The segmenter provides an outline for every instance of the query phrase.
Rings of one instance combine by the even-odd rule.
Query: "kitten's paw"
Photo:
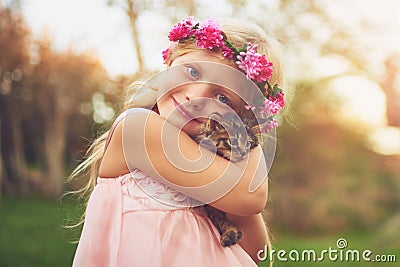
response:
[[[221,237],[221,243],[224,247],[236,244],[239,241],[242,236],[242,231],[236,228],[231,228],[223,233]]]

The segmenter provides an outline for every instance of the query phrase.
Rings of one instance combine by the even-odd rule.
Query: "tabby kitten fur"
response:
[[[261,139],[260,132],[260,127],[257,120],[251,111],[244,110],[238,114],[232,113],[227,113],[222,115],[216,112],[211,114],[208,120],[203,123],[200,134],[194,139],[203,146],[215,152],[219,155],[233,162],[242,160],[246,158],[250,150],[258,145]],[[204,205],[207,215],[218,230],[221,236],[221,241],[222,246],[229,246],[237,243],[242,236],[242,231],[236,227],[233,223],[228,220],[225,213],[209,205]]]

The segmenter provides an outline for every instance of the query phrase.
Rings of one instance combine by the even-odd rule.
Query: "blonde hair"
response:
[[[268,60],[272,62],[274,70],[270,82],[272,84],[278,83],[281,88],[285,88],[283,69],[283,65],[281,61],[281,53],[279,44],[275,38],[266,34],[264,30],[257,25],[240,20],[228,18],[223,19],[219,19],[222,29],[230,42],[237,47],[241,47],[249,42],[257,46],[257,52],[261,54],[265,54]],[[107,131],[95,140],[88,150],[86,160],[81,163],[74,171],[71,175],[71,180],[85,173],[90,175],[86,186],[75,192],[85,194],[90,193],[95,185],[98,174],[98,169],[104,152],[106,140],[109,132]],[[128,86],[126,92],[125,109],[136,107],[141,107],[151,109],[156,102],[157,94],[157,88],[146,86],[144,82],[137,81]],[[193,41],[189,41],[176,44],[170,48],[166,59],[166,63],[169,67],[175,59],[188,53],[205,49],[197,48]],[[234,61],[225,59],[220,51],[206,50],[210,53],[224,60],[226,60],[227,64],[234,65]]]

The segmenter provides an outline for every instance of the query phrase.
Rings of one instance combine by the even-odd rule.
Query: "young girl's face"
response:
[[[218,82],[223,76],[225,80],[231,80],[227,61],[216,57],[207,52],[199,51],[195,51],[181,56],[175,59],[167,73],[167,77],[160,90],[160,96],[157,104],[160,115],[192,137],[198,135],[201,125],[211,113],[218,112],[222,114],[231,111],[238,111],[243,102],[242,99],[232,90],[225,87]]]

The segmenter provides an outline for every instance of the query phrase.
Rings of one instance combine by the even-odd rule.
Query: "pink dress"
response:
[[[212,266],[258,266],[251,258],[238,244],[227,247],[220,246],[220,234],[208,218],[199,202],[151,178],[141,171],[137,169],[117,178],[99,178],[87,206],[85,222],[73,262],[73,267],[124,267],[137,266],[141,267],[154,266],[178,267],[183,266],[199,267]]]
[[[220,236],[217,230],[207,217],[202,207],[190,208],[178,208],[189,204],[194,200],[164,185],[157,182],[139,170],[135,171],[117,178],[98,178],[98,182],[92,194],[88,203],[85,222],[72,266],[76,267],[159,266],[169,267],[180,266],[202,267],[207,266],[257,266],[247,253],[238,244],[228,247],[222,247],[219,242]],[[159,198],[169,203],[176,202],[176,206],[166,204],[148,196],[147,192],[157,194]]]

